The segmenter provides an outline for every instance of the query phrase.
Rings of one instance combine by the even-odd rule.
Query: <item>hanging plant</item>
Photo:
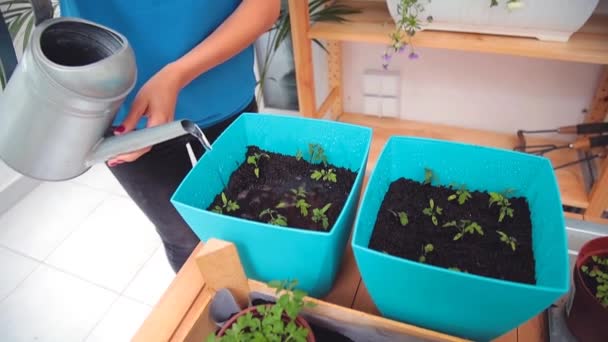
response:
[[[411,39],[426,23],[432,23],[433,19],[432,15],[425,15],[425,5],[431,2],[431,0],[401,0],[397,5],[397,11],[399,18],[394,31],[389,35],[391,42],[386,48],[382,56],[382,65],[385,70],[388,69],[390,62],[395,54],[402,54],[407,52],[409,60],[417,60],[420,56],[414,49]],[[506,3],[508,9],[512,10],[522,8],[524,4],[522,0],[507,0]],[[499,0],[490,0],[490,7],[499,6]]]

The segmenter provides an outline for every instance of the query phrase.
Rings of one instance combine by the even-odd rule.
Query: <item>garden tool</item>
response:
[[[597,134],[608,133],[608,123],[591,123],[589,124],[582,124],[570,126],[565,126],[554,129],[529,131],[523,130],[518,130],[517,135],[519,142],[519,146],[515,147],[515,150],[525,151],[528,148],[547,148],[554,147],[554,145],[543,145],[527,146],[524,134],[540,134],[547,133],[570,134],[584,135],[585,134]]]
[[[525,147],[526,151],[525,152],[538,155],[543,155],[549,152],[561,149],[569,149],[588,150],[592,148],[599,147],[608,146],[608,135],[602,135],[598,136],[580,138],[575,141],[574,142],[562,145],[549,144],[543,145],[531,145]],[[514,148],[518,150],[518,147]]]
[[[93,22],[76,18],[63,17],[52,19],[52,12],[49,0],[32,0],[36,23],[21,61],[13,71],[5,66],[17,63],[12,52],[13,63],[2,61],[9,81],[0,98],[0,159],[17,172],[32,178],[47,181],[67,180],[78,176],[97,163],[103,162],[117,155],[138,150],[188,133],[196,136],[208,151],[212,148],[199,127],[191,121],[183,120],[135,131],[121,135],[104,138],[123,102],[136,83],[137,69],[133,51],[126,37],[115,31]],[[1,41],[0,56],[11,59],[11,54],[7,52],[12,43],[9,36],[8,41]],[[6,40],[6,24],[0,19],[0,40]]]

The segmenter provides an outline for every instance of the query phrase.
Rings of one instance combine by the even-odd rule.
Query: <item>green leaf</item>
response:
[[[398,214],[400,222],[400,223],[402,226],[406,226],[409,222],[408,215],[404,212],[399,212]]]
[[[437,206],[436,209],[436,213],[439,215],[441,215],[443,210],[441,207]]]
[[[331,207],[332,203],[330,203],[326,204],[321,210],[321,213],[325,214],[330,207]]]
[[[320,171],[316,170],[312,172],[311,178],[315,180],[319,180],[321,179],[323,175]]]
[[[434,207],[434,200],[432,199],[429,200],[430,208],[433,209]]]
[[[461,272],[461,270],[457,267],[451,267],[447,269],[453,271]]]
[[[423,214],[429,216],[433,215],[432,214],[432,209],[430,208],[427,208],[423,209]]]
[[[327,230],[329,226],[329,222],[327,217],[323,217],[322,220],[322,225],[325,230]]]
[[[279,209],[280,208],[286,208],[290,205],[288,203],[281,201],[280,203],[279,201],[279,205],[278,203],[275,208]]]
[[[247,160],[247,164],[257,165],[257,158],[254,156],[248,156]]]
[[[505,211],[503,210],[501,210],[505,207],[501,208],[499,217],[498,222],[502,222],[505,216]]]
[[[212,212],[214,212],[222,214],[223,212],[222,207],[221,207],[217,205],[212,209]]]
[[[419,257],[419,262],[424,263],[426,262],[426,257],[423,255]]]
[[[256,178],[259,178],[259,173],[260,171],[258,167],[257,166],[254,170],[254,175],[255,173]]]
[[[424,250],[425,254],[430,253],[434,251],[434,246],[432,244],[428,244],[424,246]]]
[[[455,241],[460,239],[464,236],[463,235],[462,233],[459,233],[455,235],[453,239]]]
[[[451,201],[457,198],[457,195],[453,194],[454,195],[450,195],[448,198],[448,201]]]
[[[336,183],[337,181],[337,179],[336,174],[332,173],[328,175],[329,181]]]
[[[468,199],[472,198],[472,197],[469,192],[465,192],[467,191],[463,192],[459,195],[458,202],[460,205],[464,204]]]
[[[296,153],[296,158],[299,162],[301,160],[303,155],[301,150],[298,149]]]
[[[428,168],[425,168],[425,177],[423,185],[424,184],[431,184],[434,178],[434,175],[432,170]]]
[[[450,221],[442,225],[442,227],[456,227],[457,225],[456,221]]]
[[[259,214],[259,218],[261,218],[265,215],[269,215],[271,214],[271,210],[270,209],[266,209],[264,210]]]
[[[517,250],[516,249],[516,245],[514,241],[510,241],[510,244],[513,251]]]
[[[433,215],[432,217],[432,221],[435,226],[439,225],[438,224],[438,221],[436,217],[436,216]]]
[[[500,240],[503,241],[507,241],[508,239],[508,237],[504,232],[496,230],[498,231],[496,231],[500,236]]]
[[[221,198],[224,206],[228,205],[227,204],[227,198],[224,192],[221,193]]]

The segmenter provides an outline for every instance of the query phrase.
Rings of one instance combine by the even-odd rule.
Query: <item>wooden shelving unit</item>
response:
[[[384,0],[370,1],[338,1],[351,7],[360,9],[361,13],[349,16],[346,23],[317,23],[311,26],[306,1],[289,0],[300,112],[305,116],[338,120],[367,126],[374,128],[374,137],[368,165],[368,169],[372,168],[384,143],[392,135],[408,135],[471,143],[480,145],[511,149],[517,145],[517,135],[500,133],[397,119],[390,119],[352,113],[344,113],[342,101],[341,41],[386,44],[390,42],[388,35],[394,30],[394,24]],[[424,31],[417,33],[412,42],[416,47],[423,47],[509,55],[603,65],[594,100],[590,105],[586,122],[600,122],[605,120],[608,112],[608,15],[595,15],[567,42],[548,42],[530,38],[438,31]],[[555,170],[558,180],[564,205],[581,209],[582,213],[576,217],[598,220],[608,207],[608,161],[604,160],[600,168],[601,173],[590,191],[586,185],[581,164]],[[327,42],[329,54],[328,62],[330,93],[318,108],[315,96],[311,44],[313,39],[320,39]],[[561,150],[546,155],[555,166],[580,159],[578,153],[571,150]],[[529,144],[538,143],[556,143],[545,139],[529,140]]]

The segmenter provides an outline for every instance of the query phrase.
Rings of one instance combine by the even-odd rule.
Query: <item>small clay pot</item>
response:
[[[220,330],[217,335],[218,337],[222,337],[238,319],[240,317],[247,314],[247,313],[252,312],[254,316],[260,316],[256,309],[260,306],[253,306],[241,311],[226,322]],[[295,322],[297,326],[302,327],[308,330],[307,338],[307,342],[316,342],[313,332],[311,328],[305,319],[300,316],[297,316]],[[283,318],[284,322],[289,322],[289,317],[284,313]],[[270,307],[273,305],[267,304],[266,307]]]
[[[608,237],[602,237],[587,242],[581,249],[577,258],[573,273],[573,279],[574,285],[568,302],[566,306],[566,323],[572,335],[582,342],[604,342],[608,341],[608,309],[603,307],[595,297],[593,292],[586,285],[583,279],[583,275],[580,269],[592,256],[599,256],[604,257],[608,256]]]

